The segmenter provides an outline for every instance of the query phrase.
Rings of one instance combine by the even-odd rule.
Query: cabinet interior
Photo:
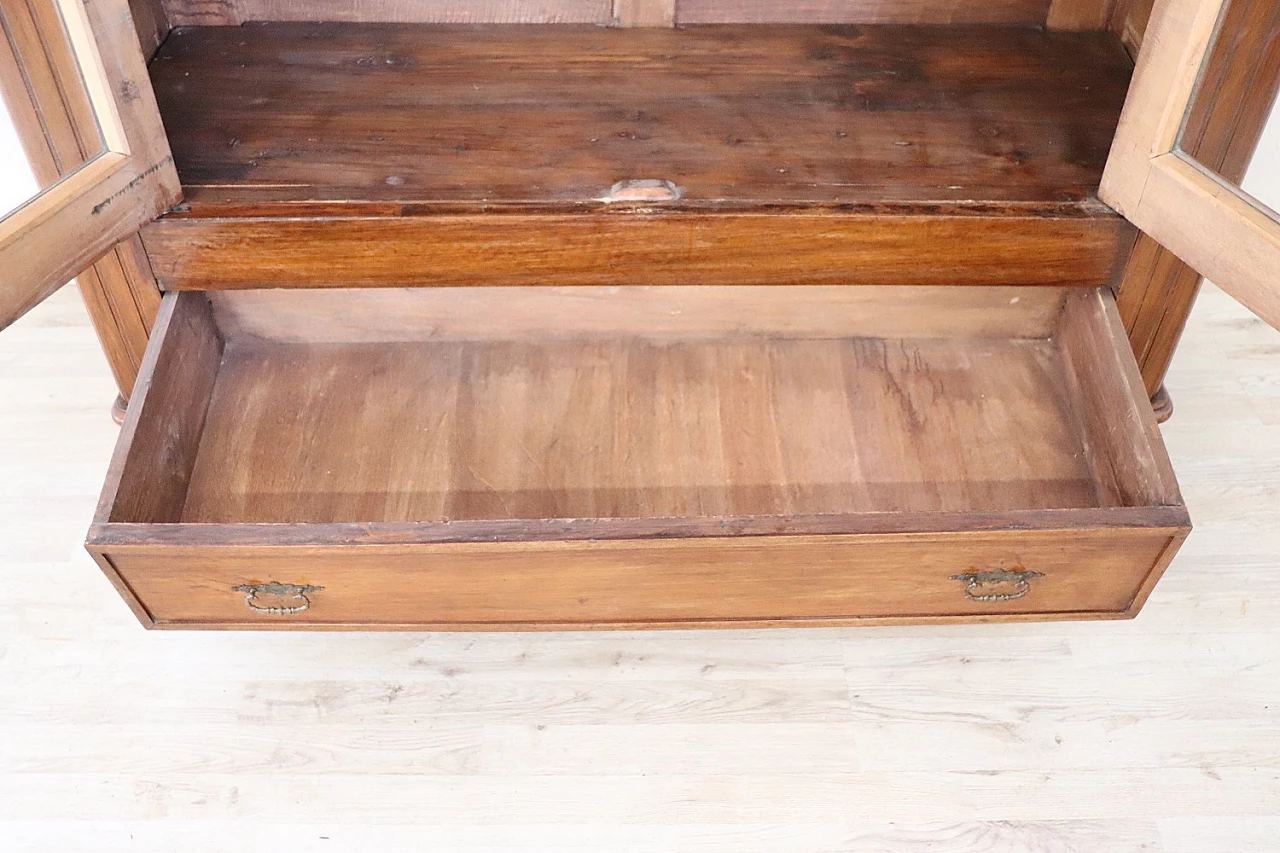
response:
[[[1178,504],[1177,490],[1131,366],[1124,366],[1114,311],[1096,289],[802,287],[448,288],[171,293],[163,340],[110,513],[111,522],[176,523],[447,522],[526,519],[773,518],[874,513],[965,513]]]
[[[779,207],[902,204],[924,215],[938,202],[965,204],[974,212],[1030,204],[1045,214],[1114,217],[1095,197],[1133,66],[1116,36],[1106,32],[1063,33],[1022,26],[867,26],[857,27],[724,25],[628,29],[587,26],[471,26],[275,23],[179,29],[169,36],[151,64],[153,82],[181,179],[187,211],[207,215],[278,215],[305,212],[307,202],[341,202],[344,215],[405,215],[411,205],[460,206],[489,211],[504,207],[594,208],[618,181],[668,181],[679,198],[661,198],[664,207],[769,211]]]

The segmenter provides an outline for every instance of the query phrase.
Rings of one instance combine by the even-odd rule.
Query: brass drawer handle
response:
[[[1017,600],[1026,596],[1031,591],[1030,580],[1045,577],[1043,573],[1031,571],[990,570],[986,571],[953,575],[949,579],[960,581],[966,584],[965,595],[970,600],[980,602],[997,602]],[[1000,591],[1000,587],[1006,587],[1006,591]]]
[[[276,582],[259,584],[251,584],[234,587],[232,591],[245,593],[245,603],[250,609],[260,613],[275,615],[288,615],[300,613],[310,608],[311,602],[308,593],[322,591],[324,587],[309,585],[283,584]]]

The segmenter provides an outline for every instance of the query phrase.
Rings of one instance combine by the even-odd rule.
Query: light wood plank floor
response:
[[[1211,289],[1201,299],[1169,383],[1178,410],[1164,430],[1197,528],[1137,621],[1105,623],[809,630],[510,635],[244,634],[144,633],[80,547],[116,433],[106,410],[115,393],[75,292],[67,289],[0,338],[0,756],[0,851],[665,851],[828,853],[835,851],[1079,851],[1193,853],[1280,851],[1280,336]]]

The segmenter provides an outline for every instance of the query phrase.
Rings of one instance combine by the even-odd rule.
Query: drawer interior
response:
[[[1010,517],[1042,510],[1126,510],[1182,504],[1109,294],[1093,288],[797,287],[451,288],[189,292],[168,293],[97,519],[105,525],[419,524],[441,537],[470,536],[494,523],[518,537],[523,524],[568,519],[581,536],[604,535],[626,521],[628,535],[668,535],[692,518],[719,536],[763,530],[856,529],[856,520],[898,514]]]

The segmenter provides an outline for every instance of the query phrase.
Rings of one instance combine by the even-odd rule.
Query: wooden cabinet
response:
[[[1151,407],[1154,328],[1179,324],[1196,281],[1167,252],[1188,259],[1272,323],[1280,321],[1280,225],[1229,183],[1248,151],[1196,156],[1178,143],[1210,47],[1220,11],[1213,2],[1171,0],[1155,10],[1091,0],[768,4],[746,0],[397,3],[95,0],[60,5],[103,147],[0,225],[0,313],[7,323],[110,249],[83,286],[119,376],[138,379],[87,547],[148,627],[572,628],[1126,617],[1136,613],[1190,527]],[[1243,94],[1220,74],[1214,114],[1196,125],[1201,144],[1255,135],[1280,75],[1265,75]],[[1,0],[12,44],[19,13],[51,0]],[[48,92],[27,83],[12,99],[55,109]],[[34,155],[60,142],[48,129],[26,133]]]

